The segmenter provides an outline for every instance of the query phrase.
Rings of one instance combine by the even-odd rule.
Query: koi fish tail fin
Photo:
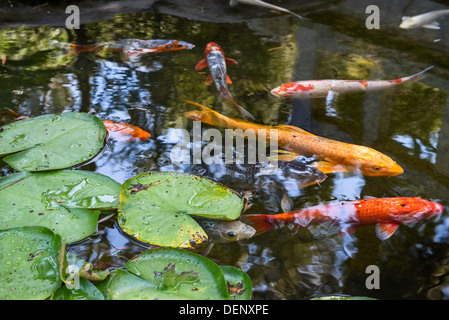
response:
[[[199,111],[188,111],[181,114],[185,116],[194,120],[197,120],[208,124],[217,126],[224,127],[228,121],[228,118],[215,111],[200,104],[192,101],[186,100],[187,103],[200,107],[203,110]]]
[[[233,106],[240,114],[245,120],[252,119],[250,120],[255,120],[255,117],[249,112],[238,104],[233,100],[232,96],[228,95],[225,100]]]
[[[433,66],[431,66],[414,75],[410,76],[408,80],[414,81],[418,81],[426,77],[426,75],[425,73],[435,67]]]
[[[264,214],[246,214],[241,216],[241,220],[247,223],[253,227],[256,231],[255,235],[257,235],[265,232],[268,231],[274,227],[274,225],[270,220],[270,215]]]

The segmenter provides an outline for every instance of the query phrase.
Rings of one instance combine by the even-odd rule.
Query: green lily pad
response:
[[[58,289],[56,291],[52,297],[52,300],[105,300],[105,298],[98,288],[88,280],[84,278],[79,278],[78,288],[75,287],[70,289],[66,286],[62,286]]]
[[[58,115],[52,114],[44,115],[11,123],[0,128],[0,156],[8,155],[2,160],[18,171],[41,171],[68,168],[87,161],[95,156],[103,146],[108,132],[100,119],[90,114],[69,112]]]
[[[13,228],[0,231],[0,300],[10,299],[31,300],[47,299],[61,284],[58,267],[58,256],[61,245],[61,237],[53,233],[48,228],[40,227],[26,227],[22,228]]]
[[[179,247],[186,248],[207,239],[207,234],[190,215],[223,220],[236,220],[240,215],[244,205],[242,197],[232,190],[218,183],[206,178],[187,174],[171,172],[146,172],[138,175],[128,180],[122,185],[120,195],[120,203],[118,211],[118,222],[123,231],[135,237],[141,241],[160,246]]]
[[[251,280],[247,274],[238,268],[231,266],[221,266],[221,268],[225,277],[230,295],[228,300],[251,300],[252,294],[252,284]]]
[[[68,243],[80,240],[90,235],[95,231],[100,210],[118,208],[120,185],[109,177],[94,172],[79,170],[61,170],[59,171],[34,173],[30,172],[20,172],[0,178],[0,229],[28,226],[46,226],[59,235]]]
[[[219,266],[210,260],[197,254],[180,249],[172,248],[149,249],[135,259],[128,261],[125,265],[129,271],[119,269],[109,283],[107,290],[108,299],[132,300],[141,299],[164,299],[168,300],[183,299],[195,300],[214,299],[227,299],[228,293],[225,278]]]

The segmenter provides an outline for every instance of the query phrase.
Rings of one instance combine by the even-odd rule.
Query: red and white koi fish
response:
[[[251,224],[256,230],[256,234],[262,233],[276,227],[281,227],[285,225],[292,225],[298,228],[306,228],[312,224],[335,223],[341,227],[341,234],[349,234],[353,232],[361,226],[375,225],[378,238],[382,240],[388,239],[397,229],[402,224],[411,224],[431,217],[442,213],[444,208],[441,204],[422,199],[418,197],[394,197],[390,198],[374,198],[342,202],[338,202],[314,206],[293,212],[277,214],[248,214],[242,215],[242,221]]]
[[[98,51],[103,51],[101,50],[112,52],[116,51],[125,53],[127,56],[131,57],[150,52],[163,52],[183,50],[189,50],[194,48],[194,45],[183,41],[175,40],[165,40],[157,39],[153,40],[131,39],[124,39],[124,40],[94,44],[79,45],[77,44],[70,44],[70,50],[65,53],[68,54],[78,54],[83,52]]]
[[[319,98],[328,97],[329,94],[340,94],[382,90],[397,86],[405,82],[412,81],[417,81],[423,78],[425,72],[433,68],[432,66],[414,75],[393,80],[364,81],[360,80],[319,80],[297,81],[283,84],[271,90],[272,95],[294,98]]]
[[[237,64],[237,61],[226,57],[222,48],[217,44],[211,41],[206,47],[204,54],[205,58],[198,63],[195,68],[196,71],[200,70],[206,67],[209,67],[210,73],[206,80],[206,84],[214,83],[222,98],[227,102],[233,105],[236,110],[245,118],[255,119],[253,115],[235,102],[227,86],[228,82],[229,84],[233,83],[227,74],[226,64]]]

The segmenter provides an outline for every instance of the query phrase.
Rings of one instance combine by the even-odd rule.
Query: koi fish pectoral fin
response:
[[[232,82],[229,76],[227,74],[226,76],[226,80],[228,84],[232,84]]]
[[[235,60],[230,58],[225,58],[226,63],[228,64],[235,65],[239,63]]]
[[[377,237],[381,240],[385,240],[392,236],[399,226],[399,224],[395,223],[377,223],[375,229]]]
[[[300,155],[296,153],[290,151],[284,150],[276,150],[275,154],[271,155],[268,157],[269,161],[285,161],[287,162],[292,161],[299,157]]]
[[[439,22],[435,21],[434,22],[424,25],[423,24],[423,28],[432,29],[438,30],[441,29],[440,24]]]
[[[342,165],[332,163],[325,161],[317,161],[310,164],[314,167],[325,174],[327,174],[339,172],[347,172],[348,170]]]
[[[197,64],[195,68],[196,71],[198,71],[208,66],[207,59],[205,58],[203,59],[199,62]]]

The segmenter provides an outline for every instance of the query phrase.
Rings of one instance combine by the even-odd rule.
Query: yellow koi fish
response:
[[[277,129],[278,135],[278,143],[279,147],[288,150],[284,155],[279,155],[277,160],[291,160],[299,156],[313,157],[318,160],[311,164],[324,173],[343,172],[347,171],[358,172],[367,176],[395,176],[403,173],[403,169],[394,161],[389,157],[371,148],[363,146],[337,141],[314,135],[297,127],[283,124],[275,126],[262,125],[243,120],[226,117],[217,112],[195,102],[187,101],[189,103],[200,107],[202,111],[189,111],[182,114],[185,116],[212,125],[233,129],[240,129],[244,131],[248,129],[253,129],[256,133],[260,133],[260,130],[266,130],[266,137],[270,136],[269,129]]]

